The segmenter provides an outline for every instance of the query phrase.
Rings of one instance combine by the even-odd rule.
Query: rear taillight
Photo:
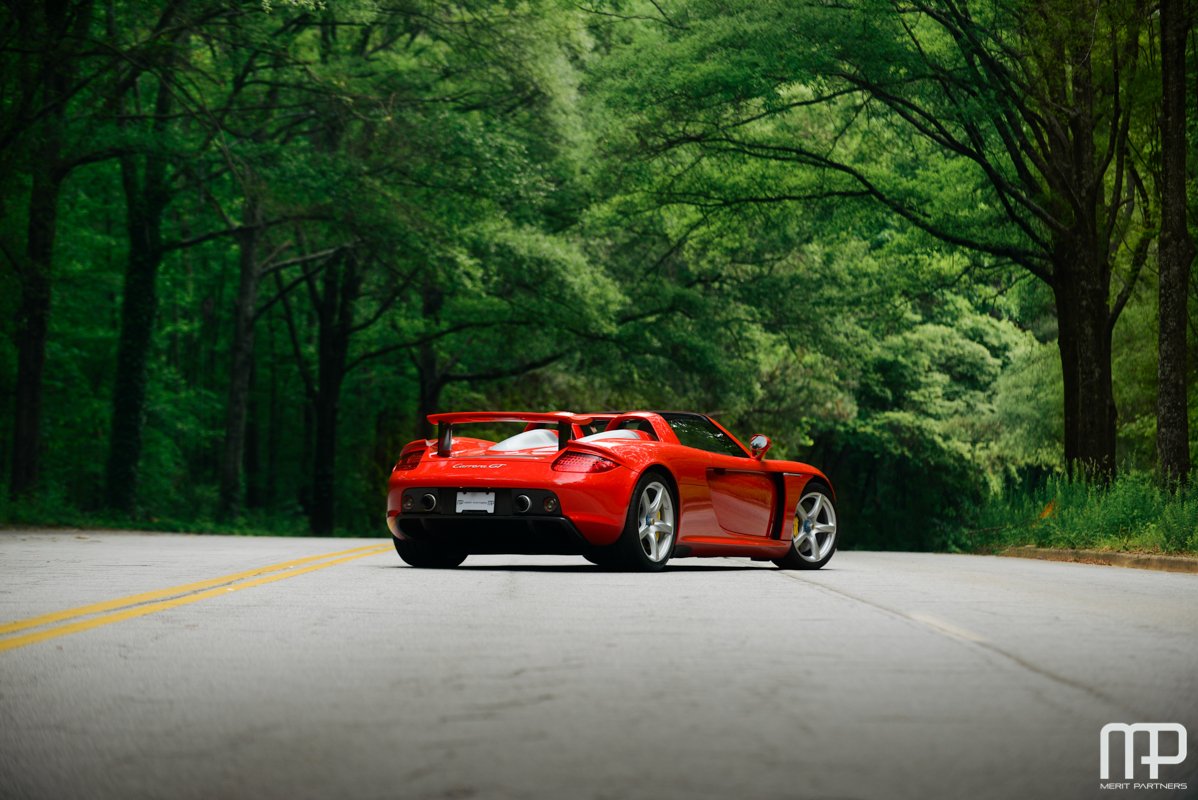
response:
[[[396,470],[410,470],[415,468],[421,460],[423,454],[423,450],[413,450],[403,454],[401,458],[394,468]]]
[[[553,471],[581,473],[599,473],[608,471],[618,466],[616,463],[600,456],[586,453],[567,451],[558,457],[552,464]]]

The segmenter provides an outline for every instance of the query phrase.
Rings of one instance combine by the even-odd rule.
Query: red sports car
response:
[[[439,427],[437,440],[416,440],[405,447],[390,477],[387,520],[399,557],[415,567],[456,567],[471,553],[577,554],[601,565],[648,571],[660,570],[672,556],[733,556],[772,561],[782,569],[818,569],[828,562],[837,546],[837,520],[831,483],[817,468],[798,462],[764,460],[771,441],[764,435],[753,435],[747,448],[712,418],[698,413],[636,411],[617,413],[462,412],[429,415],[428,420]]]

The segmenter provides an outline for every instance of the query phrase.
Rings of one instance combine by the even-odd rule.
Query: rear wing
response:
[[[574,425],[590,425],[597,420],[615,418],[612,414],[576,414],[569,412],[501,412],[455,412],[432,414],[427,417],[430,423],[437,425],[438,456],[447,457],[451,455],[453,440],[452,428],[456,424],[491,422],[515,422],[553,424],[557,427],[559,450],[564,449],[573,437]]]

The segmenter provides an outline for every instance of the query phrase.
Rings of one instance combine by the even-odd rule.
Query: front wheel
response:
[[[805,489],[796,507],[792,537],[792,546],[782,558],[774,559],[773,563],[782,569],[819,569],[829,561],[836,550],[838,533],[836,512],[830,489],[821,483],[811,482]]]
[[[659,472],[651,471],[642,476],[638,482],[631,497],[624,531],[615,546],[624,567],[637,571],[659,571],[665,566],[673,552],[676,540],[677,518],[677,501],[673,490],[667,478]]]
[[[400,539],[393,537],[394,546],[400,558],[412,567],[445,569],[459,566],[468,555],[464,552],[459,550],[442,547],[430,542],[408,539]]]

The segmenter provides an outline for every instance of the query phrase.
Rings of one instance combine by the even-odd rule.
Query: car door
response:
[[[759,462],[751,458],[737,459],[717,455],[713,464],[707,471],[707,479],[713,509],[721,529],[730,534],[767,537],[772,529],[772,520],[776,502],[776,487],[773,478],[762,470]]]
[[[680,444],[702,452],[703,473],[702,478],[714,519],[721,532],[729,535],[766,537],[771,533],[777,492],[774,480],[759,461],[750,457],[730,436],[706,417],[696,414],[664,413],[663,417],[670,426]]]

